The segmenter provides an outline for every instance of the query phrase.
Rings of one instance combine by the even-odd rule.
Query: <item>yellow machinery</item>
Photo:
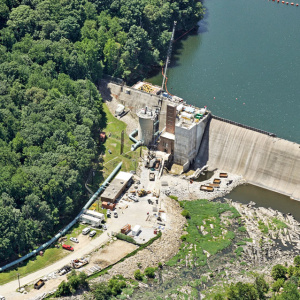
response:
[[[137,192],[139,197],[142,197],[147,195],[147,192],[143,189],[142,189]]]

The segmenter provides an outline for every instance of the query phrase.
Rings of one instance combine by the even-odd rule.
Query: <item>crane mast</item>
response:
[[[174,21],[172,34],[169,45],[167,57],[166,61],[165,68],[163,75],[162,89],[164,89],[165,82],[166,78],[166,75],[169,62],[170,64],[170,59],[172,51],[172,46],[174,38],[176,23],[177,25],[177,21]]]

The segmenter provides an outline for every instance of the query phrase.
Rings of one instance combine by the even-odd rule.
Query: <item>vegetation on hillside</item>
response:
[[[101,99],[95,86],[104,73],[120,77],[130,82],[142,77],[154,66],[158,66],[164,61],[174,19],[178,21],[177,30],[188,30],[194,26],[203,13],[201,3],[195,0],[160,1],[152,0],[110,0],[106,1],[90,0],[3,0],[0,5],[0,208],[0,259],[3,264],[25,253],[46,240],[79,210],[86,198],[84,183],[92,160],[96,155],[96,145],[98,132],[106,125]]]

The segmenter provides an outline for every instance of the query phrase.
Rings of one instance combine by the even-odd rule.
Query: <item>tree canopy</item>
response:
[[[0,258],[3,263],[25,253],[46,240],[78,211],[86,199],[84,180],[96,154],[96,138],[99,130],[105,126],[101,97],[96,86],[104,73],[122,78],[129,82],[143,78],[152,67],[160,65],[165,58],[174,20],[178,21],[177,30],[188,30],[196,25],[203,12],[201,3],[195,0],[158,1],[152,0],[3,0],[0,5],[0,208]]]

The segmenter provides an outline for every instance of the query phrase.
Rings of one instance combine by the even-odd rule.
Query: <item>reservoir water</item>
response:
[[[300,7],[293,6],[265,0],[210,0],[203,3],[206,8],[205,18],[201,21],[198,33],[180,41],[181,45],[177,50],[168,71],[168,89],[170,93],[180,96],[189,103],[199,106],[207,105],[213,114],[274,133],[279,137],[300,143],[300,82]],[[161,85],[163,77],[159,74],[149,80],[156,84]]]

